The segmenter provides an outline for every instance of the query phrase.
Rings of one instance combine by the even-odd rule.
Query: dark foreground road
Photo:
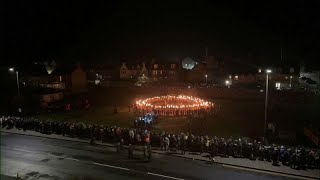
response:
[[[232,179],[230,180],[241,179],[245,180],[254,179],[282,179],[286,177],[241,170],[210,164],[200,161],[195,161],[187,159],[164,155],[154,154],[151,162],[144,162],[142,152],[135,152],[135,159],[131,160],[127,159],[127,152],[116,153],[114,148],[110,147],[92,146],[85,143],[74,142],[29,136],[6,133],[1,133],[1,177],[16,176],[17,174],[24,179],[119,179]]]

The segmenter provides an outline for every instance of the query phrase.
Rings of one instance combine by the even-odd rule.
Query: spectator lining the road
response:
[[[216,156],[242,158],[247,158],[251,160],[269,161],[273,163],[273,165],[279,165],[279,161],[284,165],[297,169],[314,168],[320,168],[320,150],[313,148],[306,148],[301,146],[295,147],[286,147],[273,144],[271,145],[246,138],[223,138],[203,136],[197,136],[187,133],[175,134],[163,131],[162,133],[139,127],[133,128],[122,128],[114,126],[93,125],[81,123],[62,122],[50,121],[42,121],[31,118],[9,117],[0,117],[1,128],[13,129],[14,127],[20,130],[31,130],[46,134],[59,134],[66,136],[91,139],[89,141],[93,144],[97,141],[116,143],[120,143],[120,147],[122,150],[122,145],[129,145],[129,157],[132,158],[130,151],[131,145],[146,146],[146,151],[151,152],[151,146],[155,147],[159,147],[164,151],[179,151],[184,155],[186,150],[199,153],[200,154],[208,153],[211,160]],[[149,158],[151,158],[151,153]]]

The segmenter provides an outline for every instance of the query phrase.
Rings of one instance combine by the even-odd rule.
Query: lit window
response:
[[[235,80],[238,80],[238,75],[235,75]]]
[[[158,69],[158,64],[154,64],[154,69]]]

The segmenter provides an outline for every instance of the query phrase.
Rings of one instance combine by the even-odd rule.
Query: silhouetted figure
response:
[[[90,143],[91,145],[95,145],[96,143],[94,139],[94,137],[91,137]]]
[[[148,161],[152,160],[151,159],[152,154],[151,145],[148,145],[147,149],[148,153]]]
[[[116,150],[118,154],[119,153],[121,152],[121,147],[120,149],[121,146],[119,141],[116,146]]]
[[[147,159],[147,155],[148,151],[147,150],[147,146],[145,144],[143,148],[145,149],[143,149],[144,157],[145,161]]]
[[[129,159],[133,159],[133,148],[131,144],[129,144],[128,151],[128,157]]]
[[[123,149],[124,139],[121,139],[120,142],[120,151],[124,150]]]

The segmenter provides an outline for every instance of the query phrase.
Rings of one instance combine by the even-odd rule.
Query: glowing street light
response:
[[[12,72],[16,71],[15,72],[16,72],[16,74],[17,88],[18,96],[20,96],[20,92],[19,81],[19,74],[18,70],[16,70],[15,69],[11,67],[10,69],[9,67],[9,71]]]
[[[228,80],[226,80],[225,83],[226,87],[227,85],[229,89],[230,87],[231,82]]]
[[[206,81],[206,86],[207,84],[207,79],[208,75],[207,74],[205,75]]]
[[[268,88],[269,74],[273,72],[272,71],[271,69],[266,69],[266,89],[265,104],[265,110],[264,125],[264,136],[266,136],[266,132],[267,118],[267,114],[268,98]]]

